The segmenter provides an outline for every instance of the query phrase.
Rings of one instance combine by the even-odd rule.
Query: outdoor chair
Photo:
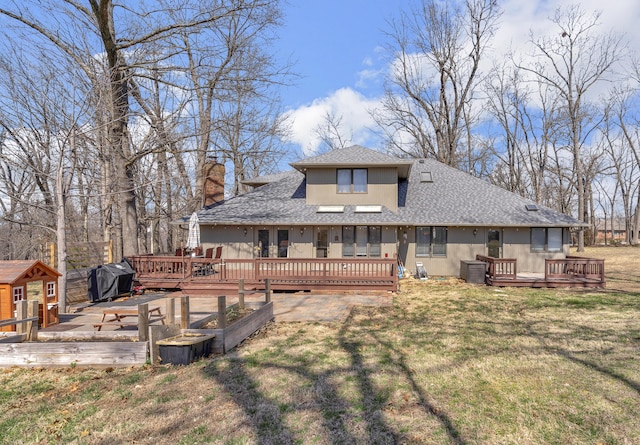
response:
[[[222,250],[222,246],[219,246],[215,248],[216,253],[214,258],[213,254],[214,248],[210,248],[206,249],[205,256],[205,258],[211,258],[220,259],[221,257]]]
[[[182,262],[174,262],[173,265],[173,271],[174,273],[179,272],[182,270],[182,266],[183,266]],[[176,251],[175,256],[183,257],[186,256],[186,249],[184,248],[177,248]]]
[[[220,259],[222,251],[222,246],[219,246],[215,248],[207,248],[205,252],[205,258],[212,259]],[[214,266],[213,264],[208,264],[203,267],[203,271],[204,275],[209,275],[215,273]],[[215,251],[215,257],[214,254],[214,249]]]

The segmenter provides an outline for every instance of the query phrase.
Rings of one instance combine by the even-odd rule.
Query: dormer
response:
[[[294,168],[306,175],[306,203],[310,205],[327,206],[348,205],[371,206],[383,206],[395,212],[398,208],[398,181],[408,177],[412,161],[389,156],[380,152],[359,146],[353,146],[336,150],[290,164]]]

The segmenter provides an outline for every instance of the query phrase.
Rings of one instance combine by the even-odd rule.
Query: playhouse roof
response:
[[[58,271],[38,260],[14,260],[10,261],[0,261],[0,284],[13,284],[27,278],[33,278],[33,281],[41,280],[42,278],[47,277],[57,278],[62,275]]]

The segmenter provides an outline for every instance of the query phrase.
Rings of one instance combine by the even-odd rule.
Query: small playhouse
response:
[[[61,275],[59,272],[38,260],[18,260],[14,261],[0,261],[0,320],[15,318],[16,302],[23,300],[37,300],[39,304],[39,325],[43,327],[58,323],[58,279]],[[15,331],[15,326],[0,327],[1,331]]]

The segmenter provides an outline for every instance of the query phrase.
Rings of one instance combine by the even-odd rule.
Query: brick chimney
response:
[[[203,206],[206,207],[224,200],[225,165],[217,162],[217,157],[213,157],[207,158],[204,168],[203,195]]]

